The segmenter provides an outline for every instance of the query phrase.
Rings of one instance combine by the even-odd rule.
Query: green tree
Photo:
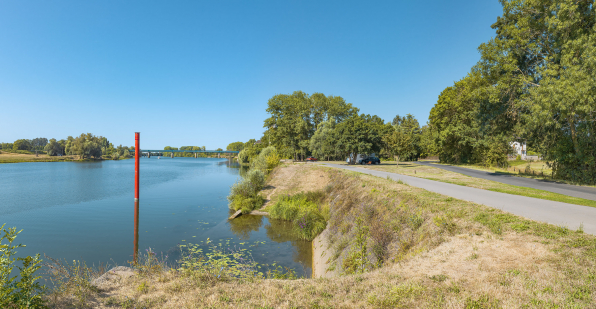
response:
[[[437,130],[437,141],[439,152],[439,157],[442,162],[453,163],[465,163],[474,161],[474,148],[480,137],[480,126],[477,119],[478,109],[475,93],[483,84],[484,82],[479,74],[471,74],[460,81],[456,82],[454,86],[446,88],[440,95],[438,101],[431,110],[429,118],[429,122],[432,127]]]
[[[420,157],[424,158],[437,155],[440,151],[439,147],[437,143],[438,137],[438,133],[431,125],[426,125],[421,128],[420,141]]]
[[[234,142],[229,144],[226,148],[226,150],[231,151],[241,151],[244,147],[244,143],[237,141],[239,142]]]
[[[23,150],[30,151],[32,148],[31,141],[26,139],[18,139],[20,140],[16,140],[13,144],[13,150]]]
[[[335,119],[332,117],[325,121],[320,123],[317,130],[311,138],[309,144],[309,148],[313,155],[319,158],[323,158],[326,156],[328,161],[330,156],[335,156],[336,154],[335,142],[333,138],[333,132],[335,128]]]
[[[411,147],[405,148],[400,148],[399,155],[401,160],[406,161],[414,161],[418,159],[420,155],[421,151],[420,147],[421,131],[419,124],[415,117],[410,114],[405,115],[407,116],[401,117],[398,115],[393,119],[392,124],[400,133],[408,136],[408,140]],[[389,131],[388,134],[392,134],[394,132]],[[394,152],[392,155],[395,156]]]
[[[44,150],[49,156],[53,156],[62,155],[63,153],[63,149],[59,143],[55,138],[51,138],[49,142],[44,148]]]
[[[68,154],[74,155],[78,155],[82,159],[84,159],[92,157],[97,158],[101,158],[102,154],[101,145],[101,137],[94,136],[90,133],[85,134],[81,134],[79,137],[72,139],[69,138],[66,149]]]
[[[31,150],[34,151],[42,151],[47,144],[48,143],[48,139],[46,138],[36,138],[32,140],[31,141]]]
[[[310,145],[310,139],[314,134],[317,129],[319,124],[327,120],[331,117],[335,118],[336,122],[340,122],[354,115],[357,115],[358,109],[347,103],[343,98],[335,96],[326,96],[320,93],[316,93],[311,96],[301,91],[297,91],[290,95],[280,94],[273,97],[268,101],[268,105],[267,112],[272,116],[265,120],[264,125],[267,130],[265,134],[268,138],[264,142],[270,144],[278,149],[291,149],[291,152],[295,159],[299,157],[302,159],[306,155]]]
[[[405,127],[400,126],[396,124],[393,131],[383,136],[383,141],[386,147],[388,153],[395,157],[396,165],[399,166],[400,156],[403,157],[408,155],[414,151],[413,135],[408,132]]]
[[[377,116],[363,115],[354,115],[337,124],[332,134],[336,149],[338,153],[343,156],[347,156],[359,154],[365,154],[378,153],[383,146],[382,139],[386,132],[386,127],[382,119]],[[350,163],[353,164],[352,160]]]

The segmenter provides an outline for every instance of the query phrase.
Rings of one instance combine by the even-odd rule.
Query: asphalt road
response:
[[[414,162],[421,165],[429,166],[474,177],[517,186],[538,189],[575,197],[587,199],[596,201],[596,188],[590,187],[584,187],[571,185],[549,181],[534,179],[520,177],[477,170],[472,169],[446,165],[436,164],[425,162]]]
[[[577,230],[581,224],[583,224],[584,232],[590,234],[596,235],[596,208],[527,197],[496,192],[441,182],[393,173],[367,169],[360,167],[326,163],[322,163],[323,165],[336,168],[354,171],[379,177],[385,178],[389,177],[394,180],[401,180],[409,185],[459,199],[481,204],[498,209],[533,220],[544,222]]]

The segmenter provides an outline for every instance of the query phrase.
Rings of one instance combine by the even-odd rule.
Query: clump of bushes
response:
[[[243,179],[232,186],[230,195],[228,197],[230,208],[236,210],[242,210],[243,213],[247,213],[262,206],[264,202],[264,198],[258,194],[265,184],[265,175],[261,170],[253,169],[247,173],[247,175]]]
[[[268,209],[271,218],[285,220],[293,222],[293,228],[297,235],[302,239],[311,241],[326,228],[329,217],[329,206],[321,203],[324,197],[324,192],[317,191],[317,192],[300,193],[293,196],[288,195],[282,197],[272,206]]]
[[[251,168],[260,170],[266,174],[270,173],[275,167],[279,165],[280,157],[275,147],[271,146],[265,148],[260,152],[258,156],[251,160]]]
[[[241,151],[239,155],[238,159],[241,164],[246,164],[250,162],[251,169],[243,179],[232,186],[230,195],[228,199],[230,203],[230,208],[236,210],[242,210],[243,213],[247,213],[262,206],[264,202],[264,198],[258,194],[265,184],[265,176],[273,170],[280,163],[280,158],[275,148],[271,146],[263,149],[256,157],[251,159],[246,151]]]
[[[0,308],[45,308],[45,302],[42,297],[45,292],[45,286],[42,286],[36,281],[42,277],[34,275],[41,267],[40,263],[42,262],[39,255],[15,258],[16,250],[17,249],[25,246],[21,244],[13,245],[14,240],[21,231],[17,231],[15,227],[4,229],[4,223],[0,228]],[[16,276],[10,277],[11,273],[15,267],[19,268],[19,281]],[[22,267],[16,266],[16,262],[22,262]]]

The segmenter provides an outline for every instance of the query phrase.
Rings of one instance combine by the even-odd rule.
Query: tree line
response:
[[[403,117],[396,116],[392,122],[387,122],[375,115],[359,114],[359,109],[348,103],[340,96],[327,96],[321,93],[307,94],[301,91],[297,91],[291,94],[279,94],[269,99],[267,111],[271,116],[264,121],[265,132],[260,140],[251,139],[245,143],[235,142],[228,145],[226,149],[239,151],[239,161],[248,162],[257,157],[262,150],[269,146],[274,146],[280,157],[301,160],[310,155],[329,160],[343,160],[353,154],[374,154],[398,160],[416,160],[421,156],[425,157],[433,153],[433,144],[424,139],[430,136],[428,126],[421,127],[415,117],[409,114]]]
[[[181,146],[180,148],[168,146],[165,146],[164,149],[163,153],[168,153],[168,150],[189,150],[200,151],[204,151],[206,150],[206,146]],[[188,152],[174,152],[174,156],[177,157],[194,157],[196,153]],[[214,154],[204,153],[198,153],[199,158],[200,157],[207,157],[212,155]],[[220,148],[217,148],[216,151],[221,151],[224,149]]]
[[[109,157],[113,159],[126,158],[130,157],[130,150],[134,150],[134,146],[131,147],[119,145],[115,147],[107,138],[100,136],[95,136],[90,133],[84,133],[77,137],[69,136],[65,139],[58,140],[54,138],[48,140],[47,138],[37,138],[32,140],[22,139],[17,140],[12,143],[0,143],[1,150],[5,151],[27,153],[45,153],[51,156],[74,155],[79,156],[80,159],[85,159],[92,158],[99,159],[105,156]]]
[[[451,163],[483,163],[492,165],[505,164],[513,141],[527,142],[527,146],[540,153],[551,166],[555,177],[592,184],[596,183],[596,20],[594,0],[544,0],[510,1],[502,0],[503,13],[491,27],[496,30],[496,37],[479,46],[481,59],[464,78],[444,90],[430,113],[429,124],[441,161]]]

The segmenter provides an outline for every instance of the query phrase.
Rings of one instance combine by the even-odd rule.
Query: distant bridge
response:
[[[176,153],[195,153],[196,158],[198,153],[217,153],[219,158],[221,153],[228,154],[237,154],[240,152],[239,151],[217,150],[164,150],[166,149],[158,150],[152,150],[140,149],[140,151],[143,155],[144,156],[151,157],[152,152],[153,153],[159,153],[161,154],[166,153],[170,153],[171,157],[173,157],[175,152]],[[130,152],[134,152],[134,150],[129,150]]]

